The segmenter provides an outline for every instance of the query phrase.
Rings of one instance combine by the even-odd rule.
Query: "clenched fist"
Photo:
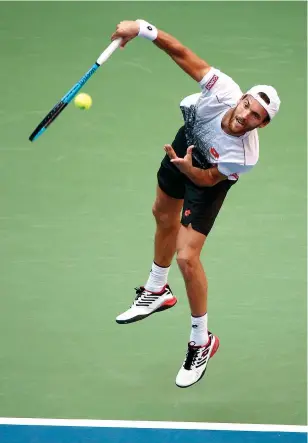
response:
[[[127,43],[138,35],[139,31],[139,24],[135,21],[121,21],[116,27],[116,31],[112,34],[111,39],[112,41],[118,38],[122,38],[121,46],[119,47],[124,48]]]

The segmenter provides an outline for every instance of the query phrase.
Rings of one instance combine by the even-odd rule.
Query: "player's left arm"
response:
[[[208,169],[204,170],[193,166],[192,161],[192,152],[193,146],[188,147],[187,152],[184,158],[178,157],[175,152],[171,145],[165,145],[164,148],[165,151],[169,157],[171,162],[183,173],[196,185],[202,187],[211,187],[222,181],[227,179],[228,177],[220,172],[216,166],[214,166]]]
[[[228,177],[224,175],[220,172],[219,171],[216,166],[214,166],[210,168],[205,170],[199,168],[193,167],[192,167],[190,171],[186,174],[191,181],[198,186],[203,187],[210,187],[214,186],[220,182],[227,179]]]

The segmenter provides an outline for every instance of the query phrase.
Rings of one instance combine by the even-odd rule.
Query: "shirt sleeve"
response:
[[[228,177],[229,180],[237,180],[241,174],[249,172],[253,167],[253,165],[241,165],[234,163],[227,163],[221,162],[223,163],[218,163],[217,167],[219,172]]]
[[[205,75],[199,83],[202,91],[202,96],[210,99],[214,97],[219,102],[233,107],[242,95],[242,92],[239,86],[233,79],[216,68],[212,67],[209,72]]]

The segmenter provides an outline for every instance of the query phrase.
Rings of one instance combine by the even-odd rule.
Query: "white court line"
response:
[[[25,418],[12,418],[0,417],[0,425],[21,425],[44,426],[57,426],[80,427],[95,427],[128,428],[163,429],[203,430],[236,431],[271,432],[290,432],[303,433],[308,432],[308,426],[292,425],[279,425],[257,424],[208,423],[188,422],[173,422],[151,421],[134,421],[110,420],[68,419]]]
[[[138,63],[131,61],[125,61],[120,64],[122,64],[130,66],[135,67],[144,71],[151,74],[154,72],[149,68],[144,66],[140,63]]]

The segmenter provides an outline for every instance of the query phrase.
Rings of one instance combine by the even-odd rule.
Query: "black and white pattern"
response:
[[[196,109],[196,105],[192,105],[188,107],[182,106],[180,106],[181,112],[182,110],[183,117],[185,124],[185,133],[188,146],[193,145],[193,128],[195,123]]]
[[[156,294],[148,291],[143,287],[137,287],[139,288],[135,288],[137,294],[134,303],[135,306],[149,306],[154,302],[158,300],[161,296],[161,294]],[[172,294],[169,288],[167,287],[166,286],[165,295],[167,295]]]
[[[201,125],[196,123],[196,115],[197,105],[192,105],[188,107],[182,106],[180,107],[182,112],[185,123],[185,134],[188,146],[194,145],[194,149],[192,154],[194,161],[194,165],[198,167],[203,169],[207,169],[211,167],[209,154],[208,153],[210,146],[208,146],[201,140],[209,140],[211,139],[209,134],[207,134],[203,124]]]
[[[201,366],[205,363],[208,358],[208,356],[210,348],[208,347],[195,347],[190,344],[189,344],[185,360],[183,364],[183,367],[187,370],[191,370],[195,367],[197,368]]]
[[[128,310],[121,314],[116,318],[116,322],[120,324],[125,324],[135,322],[139,320],[143,319],[147,317],[155,312],[159,312],[168,309],[172,307],[176,304],[177,300],[172,293],[171,289],[168,284],[163,287],[162,291],[158,293],[154,293],[145,289],[143,286],[135,288],[136,294],[135,300],[131,306]]]

